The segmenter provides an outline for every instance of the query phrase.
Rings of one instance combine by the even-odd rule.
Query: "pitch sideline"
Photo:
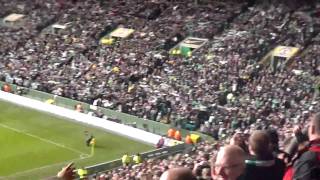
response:
[[[2,127],[11,130],[15,132],[29,136],[39,140],[47,143],[52,144],[61,148],[63,148],[73,152],[79,154],[79,158],[71,159],[73,160],[68,160],[61,162],[53,164],[51,164],[35,168],[27,170],[20,172],[15,173],[5,177],[1,177],[0,175],[0,180],[1,180],[4,178],[12,178],[34,171],[51,167],[65,164],[68,162],[78,161],[81,160],[90,158],[93,156],[92,154],[84,153],[75,149],[71,148],[59,143],[43,138],[32,134],[15,128],[8,126],[4,124],[0,123],[0,127]]]
[[[59,147],[63,148],[76,153],[81,155],[85,155],[90,156],[89,154],[85,153],[84,153],[73,148],[68,147],[62,144],[52,141],[51,140],[40,137],[27,132],[14,128],[1,123],[0,122],[0,126],[16,132],[22,134],[29,136],[42,141],[47,143],[52,144]]]
[[[35,168],[19,172],[9,175],[10,176],[1,177],[0,176],[0,180],[2,180],[1,178],[6,178],[10,179],[14,178],[13,179],[22,175],[30,173],[34,171],[35,171],[48,168],[56,166],[60,166],[65,165],[68,163],[73,162],[78,162],[78,161],[91,158],[94,155],[89,155],[89,156],[77,158],[60,162],[53,164],[51,164]]]

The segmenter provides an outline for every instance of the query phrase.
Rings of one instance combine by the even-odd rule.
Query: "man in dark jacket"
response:
[[[293,167],[293,179],[296,180],[316,180],[320,179],[320,113],[316,113],[318,114],[313,115],[310,120],[308,130],[309,142],[309,146],[308,151],[304,152],[301,156],[296,162]]]
[[[285,164],[279,159],[274,157],[272,153],[269,136],[265,131],[256,131],[249,137],[249,147],[250,157],[246,161],[246,168],[244,178],[246,180],[281,180],[284,174],[285,168]]]

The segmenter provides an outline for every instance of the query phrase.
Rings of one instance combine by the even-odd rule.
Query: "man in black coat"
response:
[[[245,161],[246,163],[246,168],[244,178],[246,180],[282,180],[285,170],[285,164],[279,159],[273,156],[270,144],[270,140],[268,134],[264,131],[256,131],[249,137],[249,150],[250,154],[249,158]]]
[[[302,154],[300,158],[294,163],[293,170],[294,174],[293,175],[293,179],[296,180],[316,180],[320,179],[320,113],[317,113],[312,116],[309,123],[308,129],[309,143],[308,150]]]

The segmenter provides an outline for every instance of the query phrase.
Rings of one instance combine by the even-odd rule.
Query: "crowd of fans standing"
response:
[[[25,14],[23,20],[15,25],[2,23],[0,27],[0,79],[6,82],[90,103],[96,102],[100,106],[135,115],[146,119],[168,123],[180,127],[186,123],[222,142],[228,142],[229,137],[236,137],[240,134],[249,134],[255,130],[276,130],[281,143],[288,137],[295,126],[304,126],[312,113],[319,112],[319,85],[320,63],[318,58],[319,52],[320,29],[319,2],[278,2],[270,4],[251,1],[172,1],[168,0],[146,1],[115,1],[77,0],[39,1],[27,0],[25,1],[3,1],[0,10],[0,17],[4,17],[12,13]],[[165,160],[151,160],[136,167],[125,167],[121,170],[109,171],[109,175],[120,177],[144,176],[151,173],[157,180],[164,171],[178,165],[193,168],[200,161],[205,167],[195,175],[205,179],[210,179],[210,157],[216,154],[218,147],[203,143],[197,146],[197,151],[191,155],[178,155]],[[301,50],[291,63],[274,71],[259,62],[263,57],[277,45],[294,46]],[[189,57],[171,55],[168,50],[188,36],[208,38],[208,42]],[[117,27],[133,28],[135,32],[128,38],[117,41],[111,46],[104,46],[99,43],[101,37]],[[66,29],[52,30],[52,24],[66,25]]]

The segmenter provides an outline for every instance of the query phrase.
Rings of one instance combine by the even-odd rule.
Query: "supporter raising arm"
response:
[[[302,154],[302,155],[296,162],[293,167],[293,178],[291,179],[298,180],[315,180],[320,179],[320,113],[317,113],[312,116],[310,120],[308,129],[309,143],[310,143],[308,151]]]

